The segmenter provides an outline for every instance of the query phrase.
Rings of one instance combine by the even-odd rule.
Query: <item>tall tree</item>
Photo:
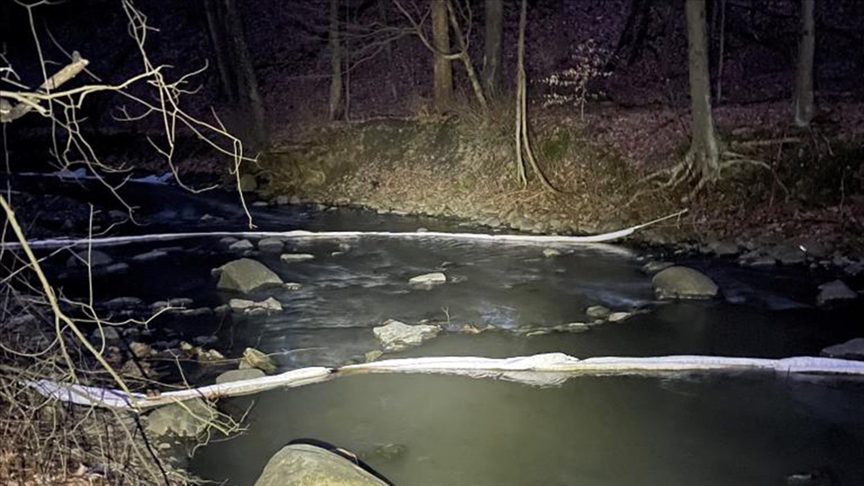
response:
[[[494,98],[500,89],[502,74],[502,48],[503,26],[503,6],[504,0],[485,0],[485,39],[482,77],[483,89],[488,97]]]
[[[639,57],[645,45],[651,20],[651,14],[652,0],[631,0],[628,13],[625,24],[620,36],[615,50],[610,62],[614,63],[619,59],[626,59],[626,65],[632,65]]]
[[[793,103],[795,125],[802,128],[808,128],[814,115],[813,71],[814,67],[815,45],[815,25],[814,16],[815,0],[801,0],[801,28],[799,40],[798,58],[795,91]]]
[[[432,32],[433,36],[434,56],[433,72],[434,80],[434,102],[437,109],[443,112],[450,109],[452,102],[453,89],[452,66],[449,56],[450,50],[448,0],[431,0]]]
[[[222,92],[232,106],[233,110],[238,118],[246,119],[239,122],[237,130],[251,147],[260,150],[268,145],[268,133],[266,121],[266,111],[259,91],[257,79],[245,39],[241,20],[236,9],[235,0],[203,0],[211,39],[214,47],[221,84]]]
[[[517,54],[516,96],[515,117],[515,131],[517,175],[523,186],[527,186],[527,177],[525,165],[525,159],[527,159],[532,169],[546,190],[556,193],[560,192],[548,180],[540,168],[534,155],[529,134],[527,116],[527,78],[525,68],[525,37],[527,22],[527,0],[521,1]]]
[[[718,143],[715,130],[711,108],[711,93],[709,69],[706,12],[705,2],[701,0],[685,0],[689,47],[688,51],[692,125],[692,136],[689,157],[692,170],[698,174],[702,182],[713,180],[719,176],[720,167]]]
[[[342,101],[343,93],[342,62],[342,52],[340,39],[339,16],[339,6],[340,0],[330,0],[328,44],[330,52],[331,76],[329,96],[329,120],[337,120],[343,116],[344,110]]]

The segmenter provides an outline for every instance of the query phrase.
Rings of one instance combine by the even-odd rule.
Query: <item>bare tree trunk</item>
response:
[[[692,124],[692,137],[689,155],[693,164],[693,169],[698,170],[703,181],[715,179],[719,174],[719,152],[711,108],[711,99],[705,2],[701,0],[686,0],[686,7],[689,47],[688,53]]]
[[[652,4],[651,0],[631,0],[628,15],[617,45],[610,62],[615,63],[617,59],[626,57],[626,65],[632,65],[640,56],[646,40],[651,19],[651,8]]]
[[[522,0],[521,4],[518,41],[516,93],[516,128],[515,132],[516,150],[517,174],[524,187],[527,185],[526,169],[523,154],[528,160],[530,165],[544,187],[551,192],[556,193],[560,192],[552,185],[543,173],[538,164],[531,147],[527,118],[527,78],[525,70],[525,33],[527,22],[527,0]]]
[[[433,70],[434,82],[434,102],[437,109],[442,112],[448,111],[451,107],[453,91],[452,66],[451,60],[446,57],[450,52],[449,25],[447,0],[432,0],[432,21],[433,45],[435,49]]]
[[[380,0],[378,3],[380,20],[382,25],[389,25],[388,14],[386,6],[388,2],[385,0]],[[394,80],[397,76],[396,75],[387,76],[387,81],[392,98],[395,103],[399,98],[396,84]],[[388,41],[387,40],[385,48],[388,66],[395,69],[392,42]]]
[[[257,79],[247,47],[241,21],[238,14],[234,0],[204,0],[207,16],[223,86],[223,90],[227,95],[232,107],[239,117],[248,119],[243,123],[247,128],[238,132],[243,133],[247,143],[254,149],[259,150],[266,148],[269,138],[266,121],[266,111],[258,89]]]
[[[801,0],[801,27],[794,99],[793,104],[795,125],[802,128],[808,128],[814,115],[813,71],[814,67],[815,45],[815,25],[814,16],[815,0]]]
[[[229,101],[236,101],[237,88],[234,77],[231,71],[232,60],[230,58],[230,52],[226,42],[224,11],[219,4],[217,0],[204,0],[204,4],[210,38],[213,46],[216,57],[216,63],[219,74],[220,83],[219,88],[220,93],[223,98]]]
[[[502,76],[502,48],[503,26],[503,6],[504,0],[485,0],[485,40],[482,79],[484,91],[489,98],[495,98],[500,89]]]
[[[340,0],[330,0],[329,22],[329,33],[328,44],[330,52],[331,76],[329,98],[329,119],[332,121],[341,118],[343,114],[343,106],[342,102],[343,90],[342,65],[342,52],[339,31],[339,6]]]
[[[448,10],[449,18],[459,50],[459,57],[462,62],[467,74],[476,98],[482,109],[487,110],[488,106],[487,100],[484,91],[469,54],[467,43],[463,35],[462,30],[451,2],[448,0]]]
[[[720,0],[720,19],[719,42],[718,65],[717,71],[716,92],[717,103],[718,105],[722,104],[722,83],[724,67],[725,44],[726,26],[726,0]]]

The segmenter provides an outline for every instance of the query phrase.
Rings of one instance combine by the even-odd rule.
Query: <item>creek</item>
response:
[[[354,376],[297,389],[272,391],[227,401],[237,410],[251,406],[243,435],[200,448],[191,462],[192,471],[209,480],[232,485],[252,485],[269,457],[292,439],[311,436],[354,451],[398,485],[755,485],[783,484],[788,475],[826,467],[846,484],[864,483],[864,385],[856,381],[788,380],[743,374],[718,376],[636,377],[579,377],[558,386],[542,388],[514,383],[447,376],[380,375]],[[860,336],[860,307],[829,311],[814,306],[816,287],[825,280],[819,272],[802,267],[752,268],[688,253],[663,257],[703,271],[720,286],[723,298],[697,302],[656,302],[644,264],[659,257],[654,250],[618,245],[558,245],[556,255],[543,255],[544,246],[434,238],[361,237],[335,240],[286,239],[284,252],[314,254],[312,261],[284,263],[279,252],[246,254],[301,288],[257,291],[250,298],[276,297],[284,312],[257,316],[213,313],[168,313],[154,320],[145,334],[132,330],[123,337],[170,349],[184,341],[202,343],[232,359],[251,346],[272,355],[281,370],[362,362],[367,352],[381,348],[371,330],[391,318],[410,324],[424,322],[442,325],[446,331],[420,346],[386,357],[457,356],[508,357],[558,351],[581,358],[600,356],[656,356],[682,354],[762,357],[817,356],[823,347]],[[115,262],[129,263],[121,275],[95,272],[93,286],[98,306],[122,296],[141,300],[122,312],[144,316],[153,302],[184,297],[189,308],[215,309],[237,295],[217,290],[211,270],[242,256],[217,237],[203,236],[167,242],[144,242],[99,248]],[[130,185],[126,200],[143,207],[137,226],[127,223],[111,228],[112,234],[243,230],[244,215],[228,197],[214,195],[192,196],[170,186]],[[252,208],[259,230],[306,230],[413,231],[420,227],[438,231],[486,231],[457,222],[349,209],[289,205]],[[84,271],[67,265],[70,249],[52,255],[45,266],[68,298],[85,298],[88,290]],[[597,305],[632,314],[625,320],[594,325],[584,332],[545,332],[572,322],[593,323],[585,309]],[[79,185],[31,181],[44,191],[75,200],[88,192]],[[187,377],[197,384],[210,383],[225,366],[186,364]],[[420,288],[407,284],[411,277],[430,272],[445,272],[447,284]],[[154,258],[133,258],[159,249]]]

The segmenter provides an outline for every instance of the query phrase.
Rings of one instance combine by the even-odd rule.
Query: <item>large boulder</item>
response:
[[[373,332],[376,337],[381,343],[384,350],[390,352],[395,352],[402,351],[409,348],[418,346],[426,340],[434,338],[441,331],[441,327],[430,325],[408,325],[395,320],[387,320],[383,326],[374,328]]]
[[[259,289],[271,286],[282,286],[283,282],[278,275],[262,264],[254,260],[244,258],[230,262],[221,267],[221,272],[217,286],[219,289],[236,291],[243,293],[249,293]]]
[[[319,447],[305,444],[293,444],[284,447],[269,460],[254,486],[387,486],[386,483],[345,458]]]
[[[836,358],[856,360],[864,360],[864,338],[856,338],[840,344],[830,346],[825,348],[821,351],[821,355],[832,358]]]
[[[661,299],[708,299],[717,296],[719,289],[715,282],[700,272],[690,268],[677,266],[673,266],[660,271],[653,277],[652,284],[656,296]]]

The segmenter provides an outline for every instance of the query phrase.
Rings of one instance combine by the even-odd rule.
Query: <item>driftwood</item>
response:
[[[830,358],[800,357],[776,359],[702,356],[631,357],[601,357],[581,360],[561,353],[551,353],[531,356],[500,359],[469,357],[431,357],[387,360],[338,368],[312,367],[289,371],[278,375],[164,393],[155,396],[41,380],[26,383],[47,397],[82,405],[121,409],[144,410],[194,398],[214,399],[251,394],[279,388],[292,388],[321,382],[340,376],[377,373],[400,374],[432,374],[466,376],[472,378],[491,378],[542,386],[558,385],[571,378],[582,376],[621,376],[625,375],[674,377],[696,374],[723,373],[762,373],[785,377],[818,377],[837,378],[864,377],[864,362]]]

